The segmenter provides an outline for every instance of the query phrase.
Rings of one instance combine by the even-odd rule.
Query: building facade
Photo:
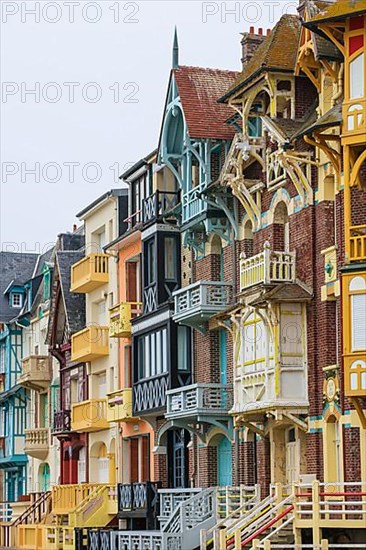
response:
[[[108,191],[78,214],[84,229],[60,237],[50,258],[27,257],[29,272],[21,275],[6,255],[1,270],[2,341],[17,353],[1,354],[3,441],[9,441],[8,412],[11,405],[24,420],[12,453],[4,445],[0,463],[6,500],[18,501],[18,495],[39,491],[43,494],[16,525],[8,521],[1,529],[1,545],[30,549],[164,549],[173,550],[261,548],[359,548],[366,543],[366,224],[366,6],[351,0],[321,1],[301,0],[297,15],[283,15],[270,31],[252,28],[242,35],[241,69],[237,72],[180,65],[177,35],[174,40],[172,65],[157,149],[122,174],[123,189]],[[48,355],[48,378],[27,374],[29,357],[39,362]],[[54,403],[56,407],[47,452],[36,430],[50,435],[48,416]],[[16,367],[7,363],[9,356],[17,356]],[[37,347],[33,334],[46,342]]]

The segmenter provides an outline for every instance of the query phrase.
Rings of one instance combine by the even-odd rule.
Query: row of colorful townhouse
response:
[[[80,229],[59,235],[55,247],[41,255],[0,252],[0,472],[2,489],[0,547],[27,550],[222,550],[288,548],[365,548],[366,536],[366,7],[363,2],[302,0],[297,15],[283,15],[272,30],[243,33],[241,72],[181,66],[176,36],[158,148],[121,175],[122,187],[108,191],[79,213]]]

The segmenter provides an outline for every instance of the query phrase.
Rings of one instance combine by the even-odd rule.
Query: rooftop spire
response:
[[[175,27],[174,38],[172,54],[172,68],[178,68],[179,64],[179,48],[178,44],[177,27]]]

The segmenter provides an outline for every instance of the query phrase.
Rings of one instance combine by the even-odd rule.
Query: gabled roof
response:
[[[18,253],[1,251],[0,254],[0,323],[6,323],[11,321],[19,313],[19,309],[11,307],[10,308],[8,296],[3,294],[12,281],[16,281],[18,285],[23,285],[32,277],[38,258],[38,254],[28,253]]]
[[[50,344],[53,333],[58,331],[60,322],[58,318],[61,312],[59,310],[59,303],[57,299],[58,285],[60,292],[60,299],[62,310],[65,316],[64,322],[66,326],[61,329],[62,335],[67,332],[70,335],[83,329],[86,323],[85,314],[85,298],[84,294],[74,293],[70,293],[71,277],[71,266],[83,258],[84,254],[82,251],[58,250],[55,256],[55,265],[52,289],[52,297],[47,336],[47,343]]]
[[[108,199],[112,197],[125,196],[128,194],[128,190],[125,188],[120,188],[116,189],[113,189],[109,191],[108,191],[99,197],[90,204],[78,213],[76,215],[77,218],[84,218],[86,214],[88,214],[90,211],[101,203]]]
[[[56,260],[58,268],[59,278],[66,311],[68,326],[71,334],[80,330],[85,327],[85,295],[77,293],[73,293],[70,291],[71,281],[71,266],[76,263],[84,257],[84,253],[79,251],[57,251]]]
[[[321,10],[308,21],[304,25],[309,28],[314,28],[321,23],[346,19],[348,17],[354,17],[366,13],[366,2],[363,0],[338,0],[332,3],[322,6]]]
[[[179,66],[178,68],[172,69],[177,85],[190,138],[232,139],[235,131],[224,122],[232,115],[232,110],[225,105],[218,104],[218,100],[234,82],[239,73],[235,71],[207,68],[186,66]]]
[[[228,98],[247,84],[257,76],[264,72],[276,71],[280,71],[293,73],[295,69],[301,25],[298,16],[286,14],[282,16],[269,35],[262,42],[249,62],[245,67],[226,94],[221,97],[220,101],[226,101]]]

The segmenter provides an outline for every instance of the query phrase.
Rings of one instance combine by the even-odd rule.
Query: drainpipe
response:
[[[234,454],[236,467],[235,468],[235,483],[237,486],[240,485],[239,480],[239,430],[236,428],[234,428]]]
[[[332,98],[332,108],[336,104],[337,100],[341,98],[343,95],[343,85],[344,67],[344,63],[342,63],[339,71],[338,78],[338,86],[337,84],[338,89],[336,93]]]

